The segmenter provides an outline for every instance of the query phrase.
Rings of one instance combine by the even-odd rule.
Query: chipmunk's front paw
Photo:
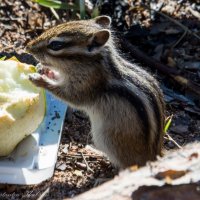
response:
[[[44,69],[44,68],[41,63],[38,63],[36,66],[37,72],[40,74],[45,74],[43,73]]]
[[[37,73],[33,73],[35,74],[30,74],[29,76],[29,80],[34,84],[39,87],[47,88],[48,87],[48,83],[45,77],[46,76],[41,75]]]

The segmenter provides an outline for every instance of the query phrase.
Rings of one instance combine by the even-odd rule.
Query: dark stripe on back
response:
[[[113,76],[114,77],[119,80],[122,79],[122,75],[119,70],[116,66],[116,65],[112,59],[113,58],[107,57],[107,59],[106,59],[108,66],[109,64],[109,69],[111,73]]]
[[[111,72],[114,77],[119,80],[120,79],[128,80],[129,82],[133,84],[137,87],[139,91],[143,92],[147,97],[149,101],[150,104],[152,105],[154,113],[155,113],[155,117],[157,121],[157,132],[158,136],[156,136],[157,141],[155,142],[157,143],[159,142],[162,125],[161,126],[162,120],[161,111],[158,105],[159,101],[158,103],[156,96],[149,90],[148,86],[144,85],[144,84],[142,85],[139,80],[138,80],[133,77],[123,74],[123,75],[118,72],[118,68],[115,67],[116,64],[114,64],[112,58],[108,56],[107,59],[108,64]],[[137,74],[140,76],[140,75],[144,75],[145,77],[143,78],[147,78],[147,76],[151,76],[145,70],[143,74],[143,70],[138,67],[135,70],[134,67],[131,63],[125,62],[124,61],[120,56],[118,59],[121,64],[124,65],[128,65],[127,67],[132,70]],[[132,99],[133,100],[131,100],[134,107],[138,107],[138,103],[134,101],[137,101]],[[144,111],[137,110],[137,112],[143,113]],[[156,87],[154,86],[154,89],[158,88]],[[148,117],[148,113],[146,117],[147,119]],[[148,126],[149,126],[150,129],[150,123]],[[126,96],[128,96],[127,93]],[[142,102],[142,100],[139,101]],[[146,131],[149,132],[149,131],[150,130]],[[132,96],[132,91],[131,94]],[[155,92],[158,93],[160,92]]]
[[[155,148],[155,152],[157,152],[157,144],[161,143],[158,141],[160,141],[162,125],[162,114],[158,104],[159,103],[157,97],[150,91],[149,91],[147,87],[144,87],[143,91],[146,95],[147,97],[148,95],[148,99],[153,108],[154,113],[156,122],[157,129],[155,130],[157,130],[155,134],[156,134],[155,137],[155,145],[153,145],[153,148]]]
[[[132,83],[133,84],[137,86],[147,97],[151,105],[152,105],[155,116],[157,128],[155,139],[155,145],[153,145],[154,151],[156,152],[160,149],[157,149],[158,146],[156,145],[160,143],[160,137],[162,137],[163,125],[163,119],[162,112],[158,104],[161,103],[162,105],[162,102],[160,102],[160,98],[159,100],[155,95],[160,91],[156,91],[155,90],[156,94],[153,94],[151,90],[145,85],[140,85],[139,81],[137,81],[131,77],[126,75],[126,79]],[[157,88],[154,87],[154,90],[158,89]]]
[[[139,82],[136,82],[133,78],[129,77],[127,77],[128,80],[142,90],[148,98],[148,99],[150,103],[153,107],[153,108],[157,122],[158,122],[157,125],[157,129],[160,134],[161,126],[161,120],[162,116],[161,111],[158,104],[160,103],[156,96],[157,94],[157,92],[154,93],[148,88],[149,87],[143,84],[142,86],[137,83]],[[155,87],[154,90],[156,89]]]
[[[137,94],[129,90],[125,87],[120,85],[111,85],[113,86],[109,86],[106,88],[106,92],[110,95],[116,95],[124,99],[125,99],[134,107],[141,122],[141,123],[146,140],[148,141],[149,136],[150,132],[150,124],[147,111],[146,110],[145,106],[142,99],[140,98],[140,94]]]
[[[160,101],[159,103],[161,104],[162,108],[163,112],[165,108],[165,106],[163,101],[163,97],[160,90],[159,86],[154,82],[153,83],[154,79],[153,80],[152,75],[148,73],[148,72],[144,70],[140,67],[132,64],[120,57],[119,60],[122,64],[124,66],[130,69],[136,73],[140,76],[144,76],[144,77],[155,90],[156,95],[157,94]]]
[[[122,79],[122,74],[116,65],[118,64],[113,60],[114,58],[109,54],[113,54],[107,49],[106,54],[105,53],[103,59],[106,65],[107,67],[108,65],[108,70],[111,72],[112,76],[118,80]]]
[[[159,107],[158,104],[159,103],[156,97],[152,92],[147,86],[143,84],[144,85],[141,85],[131,77],[130,76],[126,76],[126,79],[132,83],[133,84],[137,86],[138,88],[139,89],[147,96],[150,103],[153,107],[154,113],[155,111],[155,116],[158,122],[158,126],[157,128],[158,132],[160,132],[161,124],[161,112]]]
[[[164,107],[163,98],[159,88],[150,74],[146,71],[142,69],[138,66],[133,65],[133,64],[126,61],[122,58],[119,56],[116,58],[121,65],[130,69],[138,75],[138,76],[147,80],[147,84],[149,81],[149,87],[148,85],[144,85],[141,81],[136,78],[138,77],[132,77],[124,74],[124,73],[120,75],[122,76],[115,75],[119,73],[117,72],[116,71],[116,65],[113,60],[112,61],[110,57],[110,61],[107,61],[109,65],[112,75],[117,79],[123,79],[128,81],[136,87],[139,91],[143,92],[148,100],[150,105],[148,106],[152,106],[153,111],[155,116],[156,123],[155,144],[153,146],[155,153],[159,151],[157,144],[159,144],[162,136],[163,128],[163,115]],[[120,86],[116,86],[118,87],[114,89],[112,87],[112,92],[124,97],[125,98],[132,104],[137,111],[138,115],[143,123],[144,132],[149,134],[146,134],[147,139],[150,134],[149,131],[151,128],[150,122],[148,118],[148,114],[145,109],[143,102],[137,95],[130,91],[128,89],[121,86],[123,88],[117,88]],[[153,91],[149,89],[150,86],[153,90]],[[143,108],[143,110],[140,109]]]
[[[119,61],[126,67],[130,69],[134,72],[140,76],[143,76],[148,82],[149,80],[149,85],[155,90],[155,94],[153,94],[151,90],[149,90],[148,86],[144,85],[140,85],[139,81],[138,81],[127,75],[124,76],[125,78],[142,90],[147,95],[150,102],[153,107],[154,113],[155,111],[155,116],[157,120],[158,124],[157,122],[158,128],[157,126],[158,134],[162,133],[161,132],[163,127],[162,123],[163,123],[162,116],[161,109],[165,110],[164,109],[164,106],[162,98],[162,96],[160,93],[158,86],[153,82],[154,80],[148,72],[142,69],[138,66],[133,65],[133,64],[126,61],[123,58],[119,57]],[[160,109],[158,105],[159,104],[161,104],[162,108]],[[156,94],[157,96],[157,97],[155,96]],[[158,101],[159,98],[159,103]]]
[[[128,62],[129,61],[125,61],[123,58],[119,57],[118,59],[121,64],[126,67],[130,69],[141,77],[145,79],[149,82],[150,87],[152,87],[154,91],[154,93],[149,89],[147,85],[142,84],[136,79],[127,75],[124,75],[125,80],[126,79],[135,85],[144,92],[146,96],[147,96],[149,101],[152,106],[155,116],[155,117],[157,128],[155,139],[155,143],[154,147],[156,152],[158,151],[157,146],[160,142],[161,136],[162,138],[163,128],[163,120],[164,104],[162,95],[159,88],[156,83],[153,82],[154,80],[150,74],[146,71],[142,69],[138,66]],[[159,105],[160,103],[161,107]]]

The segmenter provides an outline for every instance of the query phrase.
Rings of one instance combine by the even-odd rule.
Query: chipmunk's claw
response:
[[[37,72],[40,74],[44,74],[44,68],[41,63],[38,63],[36,66]]]

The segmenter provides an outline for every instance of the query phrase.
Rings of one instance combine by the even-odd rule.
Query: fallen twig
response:
[[[40,196],[40,197],[37,198],[37,200],[41,200],[45,198],[43,197],[45,197],[48,192],[49,194],[50,188],[49,186]]]
[[[170,119],[174,118],[173,117],[173,114],[165,118],[165,123]]]
[[[94,172],[90,167],[88,164],[88,163],[85,158],[84,154],[81,152],[82,157],[86,165],[87,169],[87,171],[91,171],[93,174]]]
[[[185,9],[187,10],[195,17],[199,20],[200,20],[200,13],[192,8],[192,7],[189,6],[189,7]]]
[[[100,155],[90,154],[83,154],[85,158],[86,157],[90,157],[99,158],[97,159],[102,158],[104,157]],[[79,154],[81,153],[73,154],[69,153],[65,156],[70,157],[80,158],[83,156]]]
[[[198,95],[200,95],[200,86],[192,81],[182,76],[181,77],[180,71],[174,68],[169,67],[159,62],[151,57],[150,57],[141,51],[136,47],[129,42],[128,40],[124,39],[122,45],[123,45],[122,47],[126,50],[135,58],[139,60],[146,65],[152,68],[156,68],[156,69],[172,78],[178,83],[188,89],[194,93]]]
[[[174,143],[176,147],[177,146],[179,149],[183,149],[182,148],[171,136],[167,133],[166,132],[165,136],[168,136],[163,138]]]
[[[160,15],[164,17],[175,24],[182,28],[185,32],[190,34],[194,36],[198,39],[200,40],[200,36],[199,36],[195,33],[193,32],[187,27],[182,24],[176,20],[165,14],[159,11],[157,11],[157,10],[150,7],[146,5],[142,4],[142,6],[148,9],[152,10],[156,12]]]
[[[58,21],[59,19],[60,21],[60,18],[58,14],[57,13],[54,8],[50,8],[50,9],[52,13]]]
[[[200,95],[200,85],[199,85],[192,81],[182,76],[178,75],[170,75],[176,82],[188,89],[194,93],[198,95]]]
[[[155,68],[162,72],[166,74],[179,75],[180,75],[180,71],[179,71],[174,68],[169,67],[150,57],[144,53],[135,46],[133,45],[127,40],[123,38],[123,42],[122,45],[123,49],[124,49],[130,53],[133,57],[139,60],[143,63],[150,67]]]
[[[175,43],[175,44],[172,45],[172,48],[175,48],[182,40],[187,34],[187,31],[184,31],[184,32],[181,36]]]

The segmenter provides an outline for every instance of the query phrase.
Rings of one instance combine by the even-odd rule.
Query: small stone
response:
[[[69,145],[65,145],[63,149],[62,150],[63,153],[67,154],[68,153],[68,149]]]
[[[67,165],[64,163],[55,168],[62,171],[64,171],[67,167]]]
[[[80,162],[76,162],[76,166],[81,169],[85,170],[87,168],[86,164]]]

